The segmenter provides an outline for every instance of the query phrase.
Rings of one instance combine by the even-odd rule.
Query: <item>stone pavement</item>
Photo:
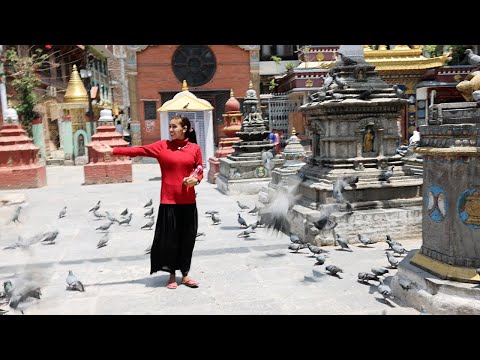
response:
[[[152,197],[157,214],[161,182],[159,166],[155,164],[133,164],[133,183],[98,185],[84,185],[83,166],[47,166],[47,187],[12,191],[0,190],[0,198],[24,194],[27,204],[20,216],[21,224],[7,223],[16,205],[0,207],[0,284],[10,278],[14,283],[21,274],[32,271],[40,278],[42,298],[25,304],[23,313],[27,314],[419,314],[417,310],[395,301],[385,302],[380,294],[375,293],[377,283],[363,284],[357,282],[357,272],[369,271],[372,266],[387,266],[385,242],[379,242],[368,248],[352,245],[353,253],[336,250],[333,246],[324,247],[331,252],[324,266],[313,266],[315,261],[307,248],[292,254],[287,249],[290,240],[283,234],[276,236],[266,229],[257,228],[256,234],[247,239],[237,237],[241,230],[237,221],[237,199],[251,207],[258,201],[258,195],[222,195],[214,185],[203,181],[197,188],[197,203],[199,214],[199,231],[207,235],[197,238],[190,275],[201,283],[196,290],[181,285],[175,290],[165,289],[168,273],[149,274],[150,263],[145,251],[151,244],[154,230],[140,230],[146,222],[143,205]],[[102,201],[101,209],[117,214],[127,207],[134,214],[130,226],[112,224],[108,246],[97,249],[96,245],[103,234],[95,230],[105,220],[98,220],[88,211],[98,200]],[[14,243],[20,233],[24,237],[58,228],[60,232],[54,245],[35,244],[26,249],[3,250],[4,246]],[[68,270],[72,270],[85,286],[86,292],[67,291],[65,281]],[[345,270],[340,279],[324,273],[327,264],[336,264]],[[219,210],[222,223],[215,226],[204,213],[210,209]],[[418,249],[422,241],[418,239],[402,242],[407,249]],[[68,206],[66,218],[58,219],[58,214],[64,205]],[[257,218],[242,211],[242,216],[250,223]],[[385,282],[389,283],[396,270],[390,270]],[[6,315],[20,313],[5,306],[9,311]]]

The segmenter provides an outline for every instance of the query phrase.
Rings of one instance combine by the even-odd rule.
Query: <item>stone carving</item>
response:
[[[432,220],[436,222],[440,222],[443,221],[446,215],[447,207],[446,193],[444,189],[437,185],[432,185],[429,189],[427,194],[425,198],[427,213]]]
[[[367,152],[373,152],[373,144],[375,136],[374,132],[369,128],[367,128],[364,136],[363,147],[363,152],[369,153]]]
[[[458,210],[460,218],[465,225],[472,227],[476,229],[480,228],[480,191],[475,189],[470,189],[465,191],[461,194],[458,202],[459,206]]]

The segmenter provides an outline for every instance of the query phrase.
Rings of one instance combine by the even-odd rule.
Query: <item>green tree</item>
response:
[[[472,47],[472,45],[425,45],[425,51],[430,54],[431,57],[436,57],[441,55],[446,52],[451,52],[450,57],[452,58],[447,65],[458,65],[462,63],[465,57],[465,50]]]
[[[19,57],[15,49],[8,49],[5,53],[6,63],[6,75],[13,79],[11,84],[15,91],[13,106],[17,111],[22,125],[29,135],[32,136],[32,120],[41,116],[35,109],[40,100],[35,90],[41,83],[37,70],[41,68],[44,64],[49,55],[43,54],[41,49],[37,49],[33,51],[32,55],[23,57]]]

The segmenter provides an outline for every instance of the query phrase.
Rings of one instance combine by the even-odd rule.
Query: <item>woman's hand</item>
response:
[[[190,177],[185,177],[183,180],[183,184],[189,187],[192,187],[198,184],[198,179],[192,176],[188,176]]]

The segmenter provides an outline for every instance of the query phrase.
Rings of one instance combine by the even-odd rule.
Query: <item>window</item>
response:
[[[145,120],[156,120],[157,118],[156,113],[156,101],[145,101],[144,104],[144,114]]]
[[[209,82],[213,77],[216,71],[216,59],[213,52],[208,46],[202,45],[182,45],[177,48],[172,58],[172,65],[173,71],[177,79],[181,82],[186,79],[188,86],[200,86]]]

